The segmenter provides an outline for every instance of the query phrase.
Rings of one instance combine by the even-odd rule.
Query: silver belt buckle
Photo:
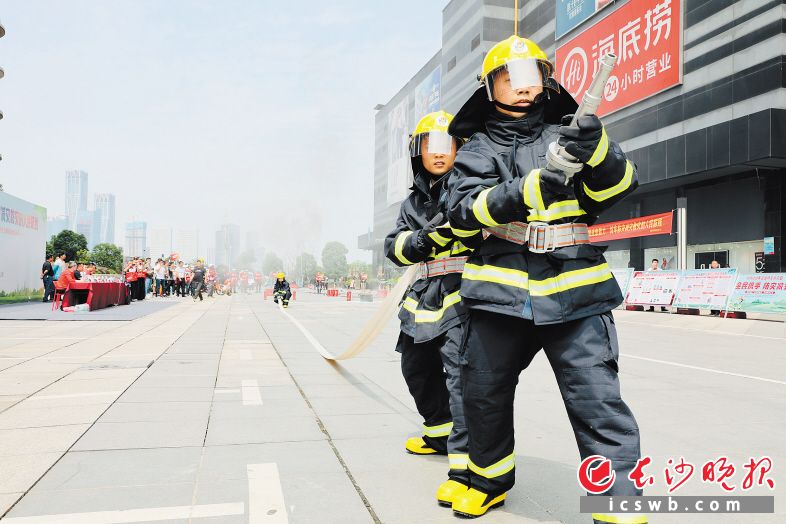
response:
[[[525,235],[527,239],[528,248],[530,252],[542,254],[555,251],[556,247],[555,242],[555,232],[552,226],[544,222],[528,222]],[[543,240],[542,244],[544,248],[538,248],[541,239]],[[534,244],[533,242],[534,235]]]

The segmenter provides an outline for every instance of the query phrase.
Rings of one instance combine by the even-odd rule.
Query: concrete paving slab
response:
[[[15,406],[0,414],[0,429],[30,428],[82,424],[90,424],[96,421],[101,414],[106,410],[107,406],[100,404],[86,404],[78,406],[56,407],[31,407],[28,402]]]
[[[22,497],[24,493],[18,492],[20,493],[0,493],[0,515],[4,514],[7,510],[11,508],[16,502],[18,500]]]
[[[267,400],[263,397],[265,389],[260,389],[263,405],[243,405],[241,401],[233,402],[214,402],[210,414],[210,422],[219,420],[230,419],[265,420],[290,417],[313,417],[313,412],[302,398]]]
[[[85,424],[74,425],[0,430],[0,457],[53,452],[65,452],[88,429],[89,425]]]
[[[211,409],[211,402],[162,402],[140,403],[132,402],[124,403],[118,402],[109,407],[99,420],[101,422],[154,422],[200,420],[206,420]]]
[[[119,398],[117,402],[127,403],[136,402],[140,403],[163,402],[208,402],[212,400],[213,394],[213,388],[209,387],[185,387],[181,388],[159,387],[150,387],[148,388],[133,388],[128,391]]]
[[[2,475],[0,475],[0,493],[20,493],[27,490],[43,475],[48,471],[63,454],[62,452],[56,452],[54,453],[39,453],[20,455],[3,456],[0,460],[2,464]]]
[[[39,482],[35,489],[44,491],[61,490],[75,490],[127,486],[192,483],[196,480],[203,452],[202,447],[196,447],[91,451],[69,453],[53,467],[46,477]]]
[[[33,516],[50,516],[44,521],[57,522],[59,514],[87,513],[103,511],[160,508],[164,507],[191,506],[195,487],[193,483],[173,483],[137,486],[116,486],[105,488],[74,490],[36,490],[25,495],[5,518],[6,522],[14,517]]]
[[[292,442],[322,440],[326,438],[319,428],[313,417],[295,417],[269,418],[262,421],[247,418],[213,420],[209,426],[205,443],[207,446],[277,442]]]
[[[421,426],[416,424],[399,414],[372,414],[368,415],[328,415],[321,418],[331,436],[334,440],[382,437],[393,435],[414,435],[421,432]]]
[[[122,449],[168,447],[201,446],[203,442],[207,425],[207,417],[183,420],[179,419],[163,421],[123,422],[97,422],[74,446],[74,451],[84,451]]]

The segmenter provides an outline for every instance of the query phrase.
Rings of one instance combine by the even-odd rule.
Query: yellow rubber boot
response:
[[[428,446],[422,437],[410,437],[406,442],[405,447],[406,451],[411,454],[421,455],[425,455],[436,454],[438,451]]]
[[[458,496],[462,495],[468,491],[469,487],[464,484],[453,480],[448,480],[440,485],[437,491],[437,500],[440,505],[447,506],[452,506],[453,502]]]
[[[471,488],[464,493],[456,497],[452,505],[453,512],[465,517],[474,518],[484,515],[489,510],[503,505],[506,497],[506,492],[489,500],[487,494],[475,489]]]

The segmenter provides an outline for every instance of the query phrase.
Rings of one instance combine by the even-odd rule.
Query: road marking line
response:
[[[207,505],[166,507],[80,513],[43,515],[39,516],[13,517],[3,519],[3,523],[14,524],[50,524],[54,522],[61,524],[114,524],[198,518],[221,517],[235,515],[244,515],[246,506],[242,503],[213,504]]]
[[[249,506],[248,510],[249,524],[288,524],[288,518],[277,466],[275,463],[247,464],[247,471],[249,486]]]
[[[674,366],[703,371],[749,379],[778,384],[782,385],[786,385],[786,382],[776,380],[736,373],[712,369],[666,361],[642,357],[623,354],[623,358],[629,358],[641,360]]]
[[[253,379],[244,379],[241,384],[242,398],[243,405],[247,406],[252,405],[263,405],[261,394],[257,380]]]
[[[67,398],[75,398],[97,396],[120,395],[124,391],[109,391],[107,392],[81,393],[70,394],[48,395],[40,395],[28,397],[26,400],[30,401],[41,400],[45,400]]]
[[[326,359],[334,360],[335,356],[333,355],[321,345],[317,339],[296,319],[291,315],[279,304],[279,311],[284,314],[301,332],[316,350]]]
[[[251,350],[247,349],[240,349],[239,351],[239,355],[241,360],[252,360],[252,355]]]
[[[777,337],[734,332],[706,329],[692,328],[681,326],[674,326],[662,323],[658,324],[625,320],[615,318],[615,323],[621,323],[638,325],[642,325],[655,328],[665,327],[675,329],[705,333],[710,333],[716,335],[724,335],[749,337],[773,340],[784,340],[785,337]]]

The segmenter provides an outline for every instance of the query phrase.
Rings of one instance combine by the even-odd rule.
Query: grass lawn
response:
[[[34,293],[29,295],[25,294],[26,295],[12,295],[0,296],[0,305],[17,303],[38,301],[38,302],[42,301],[43,297],[43,293]]]

